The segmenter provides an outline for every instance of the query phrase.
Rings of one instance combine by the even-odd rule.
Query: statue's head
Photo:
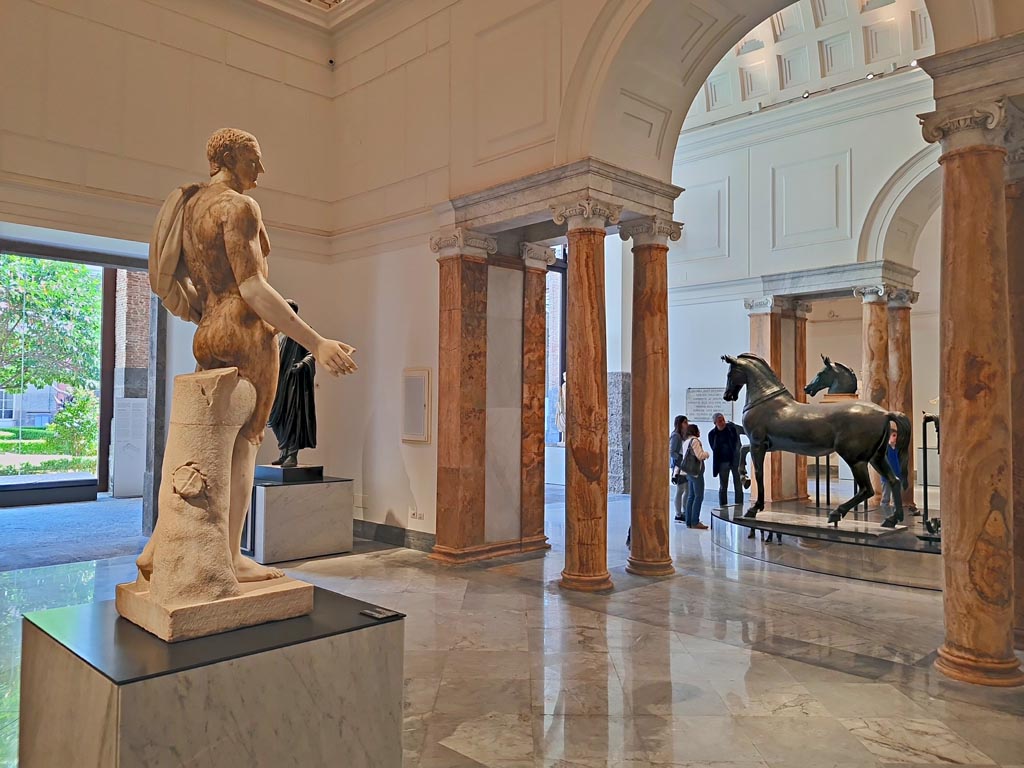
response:
[[[252,134],[238,129],[224,128],[213,133],[207,143],[207,156],[210,167],[210,175],[214,176],[222,171],[228,171],[237,179],[244,191],[257,186],[258,174],[266,172],[262,162],[261,150],[257,140]]]
[[[299,314],[299,305],[294,300],[290,299],[286,299],[286,302],[295,314]]]

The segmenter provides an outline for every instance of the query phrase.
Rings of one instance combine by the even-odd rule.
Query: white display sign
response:
[[[114,498],[136,497],[142,495],[146,455],[147,416],[147,400],[143,398],[115,398],[112,427],[111,464],[111,491]]]
[[[730,421],[734,420],[734,403],[723,400],[724,387],[717,387],[713,388],[688,388],[686,394],[686,409],[685,414],[690,422],[711,423],[713,415],[720,412]]]

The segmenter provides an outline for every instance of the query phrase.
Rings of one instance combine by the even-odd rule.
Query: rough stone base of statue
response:
[[[313,585],[286,577],[271,580],[239,584],[241,594],[210,602],[171,606],[164,605],[153,599],[149,590],[135,582],[118,585],[116,589],[116,607],[120,615],[167,642],[178,642],[260,624],[309,614],[313,608]]]
[[[256,405],[253,385],[238,376],[237,368],[224,368],[177,376],[175,380],[159,498],[159,518],[154,534],[139,560],[139,576],[136,582],[118,585],[115,604],[121,616],[170,643],[258,624],[305,615],[313,610],[313,585],[282,577],[240,584],[235,575],[229,539],[229,508],[235,439]]]

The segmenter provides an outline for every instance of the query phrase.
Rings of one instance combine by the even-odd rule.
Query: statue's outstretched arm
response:
[[[351,357],[354,348],[342,342],[322,337],[294,312],[284,299],[264,278],[259,268],[262,257],[260,240],[261,218],[258,206],[250,197],[241,196],[240,202],[230,211],[224,226],[224,236],[228,259],[243,299],[262,320],[312,352],[315,358],[334,375],[352,373],[358,368]]]

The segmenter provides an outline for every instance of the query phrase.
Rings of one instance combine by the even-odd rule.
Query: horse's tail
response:
[[[909,488],[910,480],[908,469],[909,465],[909,455],[912,432],[912,425],[908,417],[898,412],[890,412],[887,417],[891,422],[895,422],[897,426],[897,440],[896,447],[899,459],[901,483],[904,489]]]

